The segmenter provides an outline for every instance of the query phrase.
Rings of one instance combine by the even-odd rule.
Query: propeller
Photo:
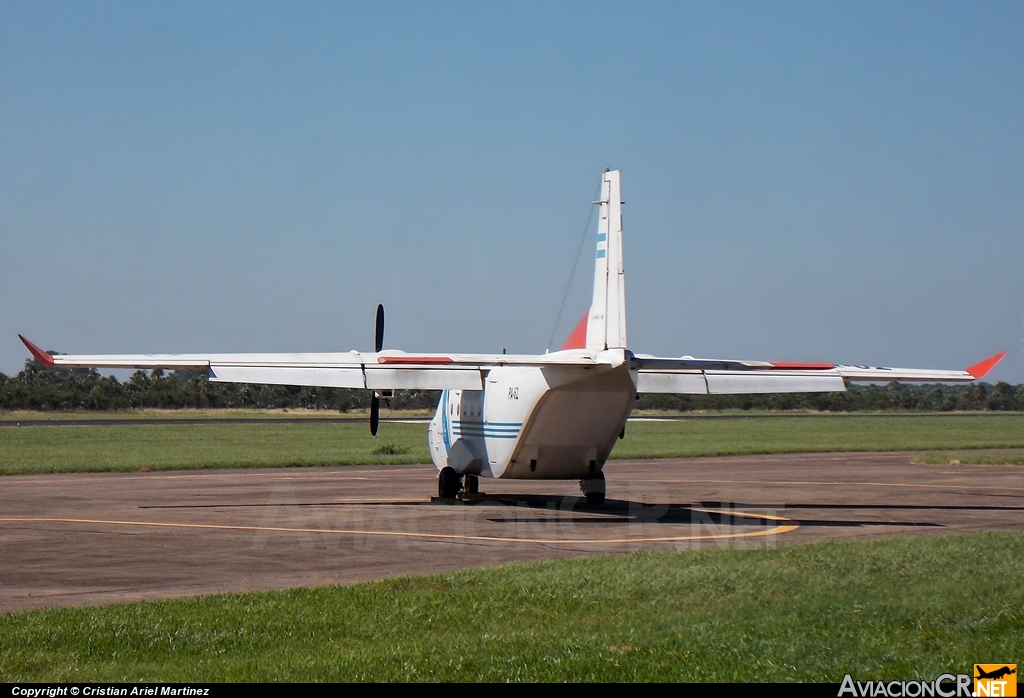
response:
[[[382,304],[379,304],[377,309],[375,327],[374,350],[377,354],[382,350],[384,334],[384,308]],[[379,421],[380,399],[378,393],[374,391],[371,398],[370,415],[370,429],[371,435],[376,436],[378,429]]]
[[[379,304],[376,311],[375,338],[374,351],[378,353],[382,350],[384,335],[384,324],[385,320],[384,311],[384,306]]]

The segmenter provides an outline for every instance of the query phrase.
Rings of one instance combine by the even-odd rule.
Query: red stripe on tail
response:
[[[561,347],[561,350],[576,349],[586,349],[587,331],[589,310],[583,316],[577,325]]]

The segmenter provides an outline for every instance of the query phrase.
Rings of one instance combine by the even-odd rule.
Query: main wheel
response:
[[[464,488],[467,493],[474,494],[479,493],[479,476],[471,474],[467,474],[465,477],[465,484]]]
[[[457,472],[450,466],[446,466],[439,472],[438,479],[438,496],[442,499],[454,499],[461,488],[461,479]]]
[[[599,472],[593,477],[586,479],[580,481],[580,486],[588,504],[594,506],[602,505],[605,501],[606,486],[605,479],[603,472]]]

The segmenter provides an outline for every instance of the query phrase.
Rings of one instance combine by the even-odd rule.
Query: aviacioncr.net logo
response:
[[[850,696],[857,698],[874,698],[879,697],[902,698],[972,698],[971,676],[966,674],[943,674],[931,681],[904,681],[900,680],[884,681],[853,681],[851,674],[846,674],[842,683],[837,697]]]
[[[1013,697],[1017,695],[1017,664],[974,664],[974,687],[973,696],[980,698],[998,697],[1000,698]]]

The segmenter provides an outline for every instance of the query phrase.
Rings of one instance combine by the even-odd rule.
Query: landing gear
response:
[[[605,478],[603,472],[598,472],[594,476],[580,481],[580,486],[588,505],[597,506],[604,504],[605,500],[606,487]]]
[[[445,500],[455,499],[461,488],[461,478],[455,470],[451,466],[446,466],[439,471],[438,482],[438,495],[440,499]]]
[[[479,499],[479,476],[474,474],[459,475],[450,465],[440,469],[438,476],[438,496],[439,500],[474,499]]]

